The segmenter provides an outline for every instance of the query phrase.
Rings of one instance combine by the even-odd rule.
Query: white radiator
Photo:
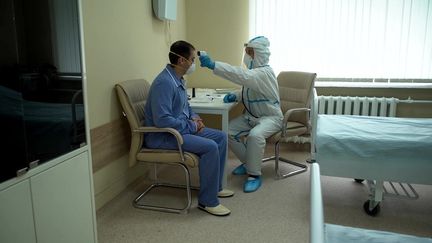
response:
[[[318,96],[318,114],[350,115],[373,116],[391,117],[395,117],[397,104],[399,100],[395,98],[389,98],[381,97],[383,98],[371,97],[360,97],[338,96]]]

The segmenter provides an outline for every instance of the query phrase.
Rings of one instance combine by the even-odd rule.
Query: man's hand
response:
[[[194,119],[193,117],[193,121],[196,123],[197,129],[197,133],[201,132],[205,127],[205,126],[202,119],[199,117],[195,117]]]

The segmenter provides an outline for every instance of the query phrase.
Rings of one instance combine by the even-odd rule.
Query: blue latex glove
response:
[[[236,98],[236,95],[234,93],[230,93],[226,95],[225,95],[223,99],[224,103],[228,103],[235,102]]]
[[[215,66],[215,62],[207,55],[201,55],[199,58],[200,62],[201,62],[200,66],[202,67],[206,67],[212,70],[214,70]]]

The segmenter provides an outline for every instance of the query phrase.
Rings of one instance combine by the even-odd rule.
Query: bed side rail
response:
[[[324,224],[323,203],[321,189],[320,177],[319,164],[317,163],[311,163],[310,182],[310,193],[311,197],[310,202],[310,213],[311,211],[310,220],[310,243],[325,243],[324,234]]]

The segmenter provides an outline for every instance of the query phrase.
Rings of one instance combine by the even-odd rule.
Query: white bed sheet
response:
[[[316,142],[316,160],[321,166],[321,171],[323,175],[368,179],[426,184],[432,184],[432,119],[426,118],[403,118],[336,115],[318,115]]]
[[[356,228],[338,225],[330,224],[325,224],[325,242],[332,243],[347,243],[351,242],[360,243],[432,243],[432,239],[431,238],[411,236],[412,235],[400,234],[391,232]]]

